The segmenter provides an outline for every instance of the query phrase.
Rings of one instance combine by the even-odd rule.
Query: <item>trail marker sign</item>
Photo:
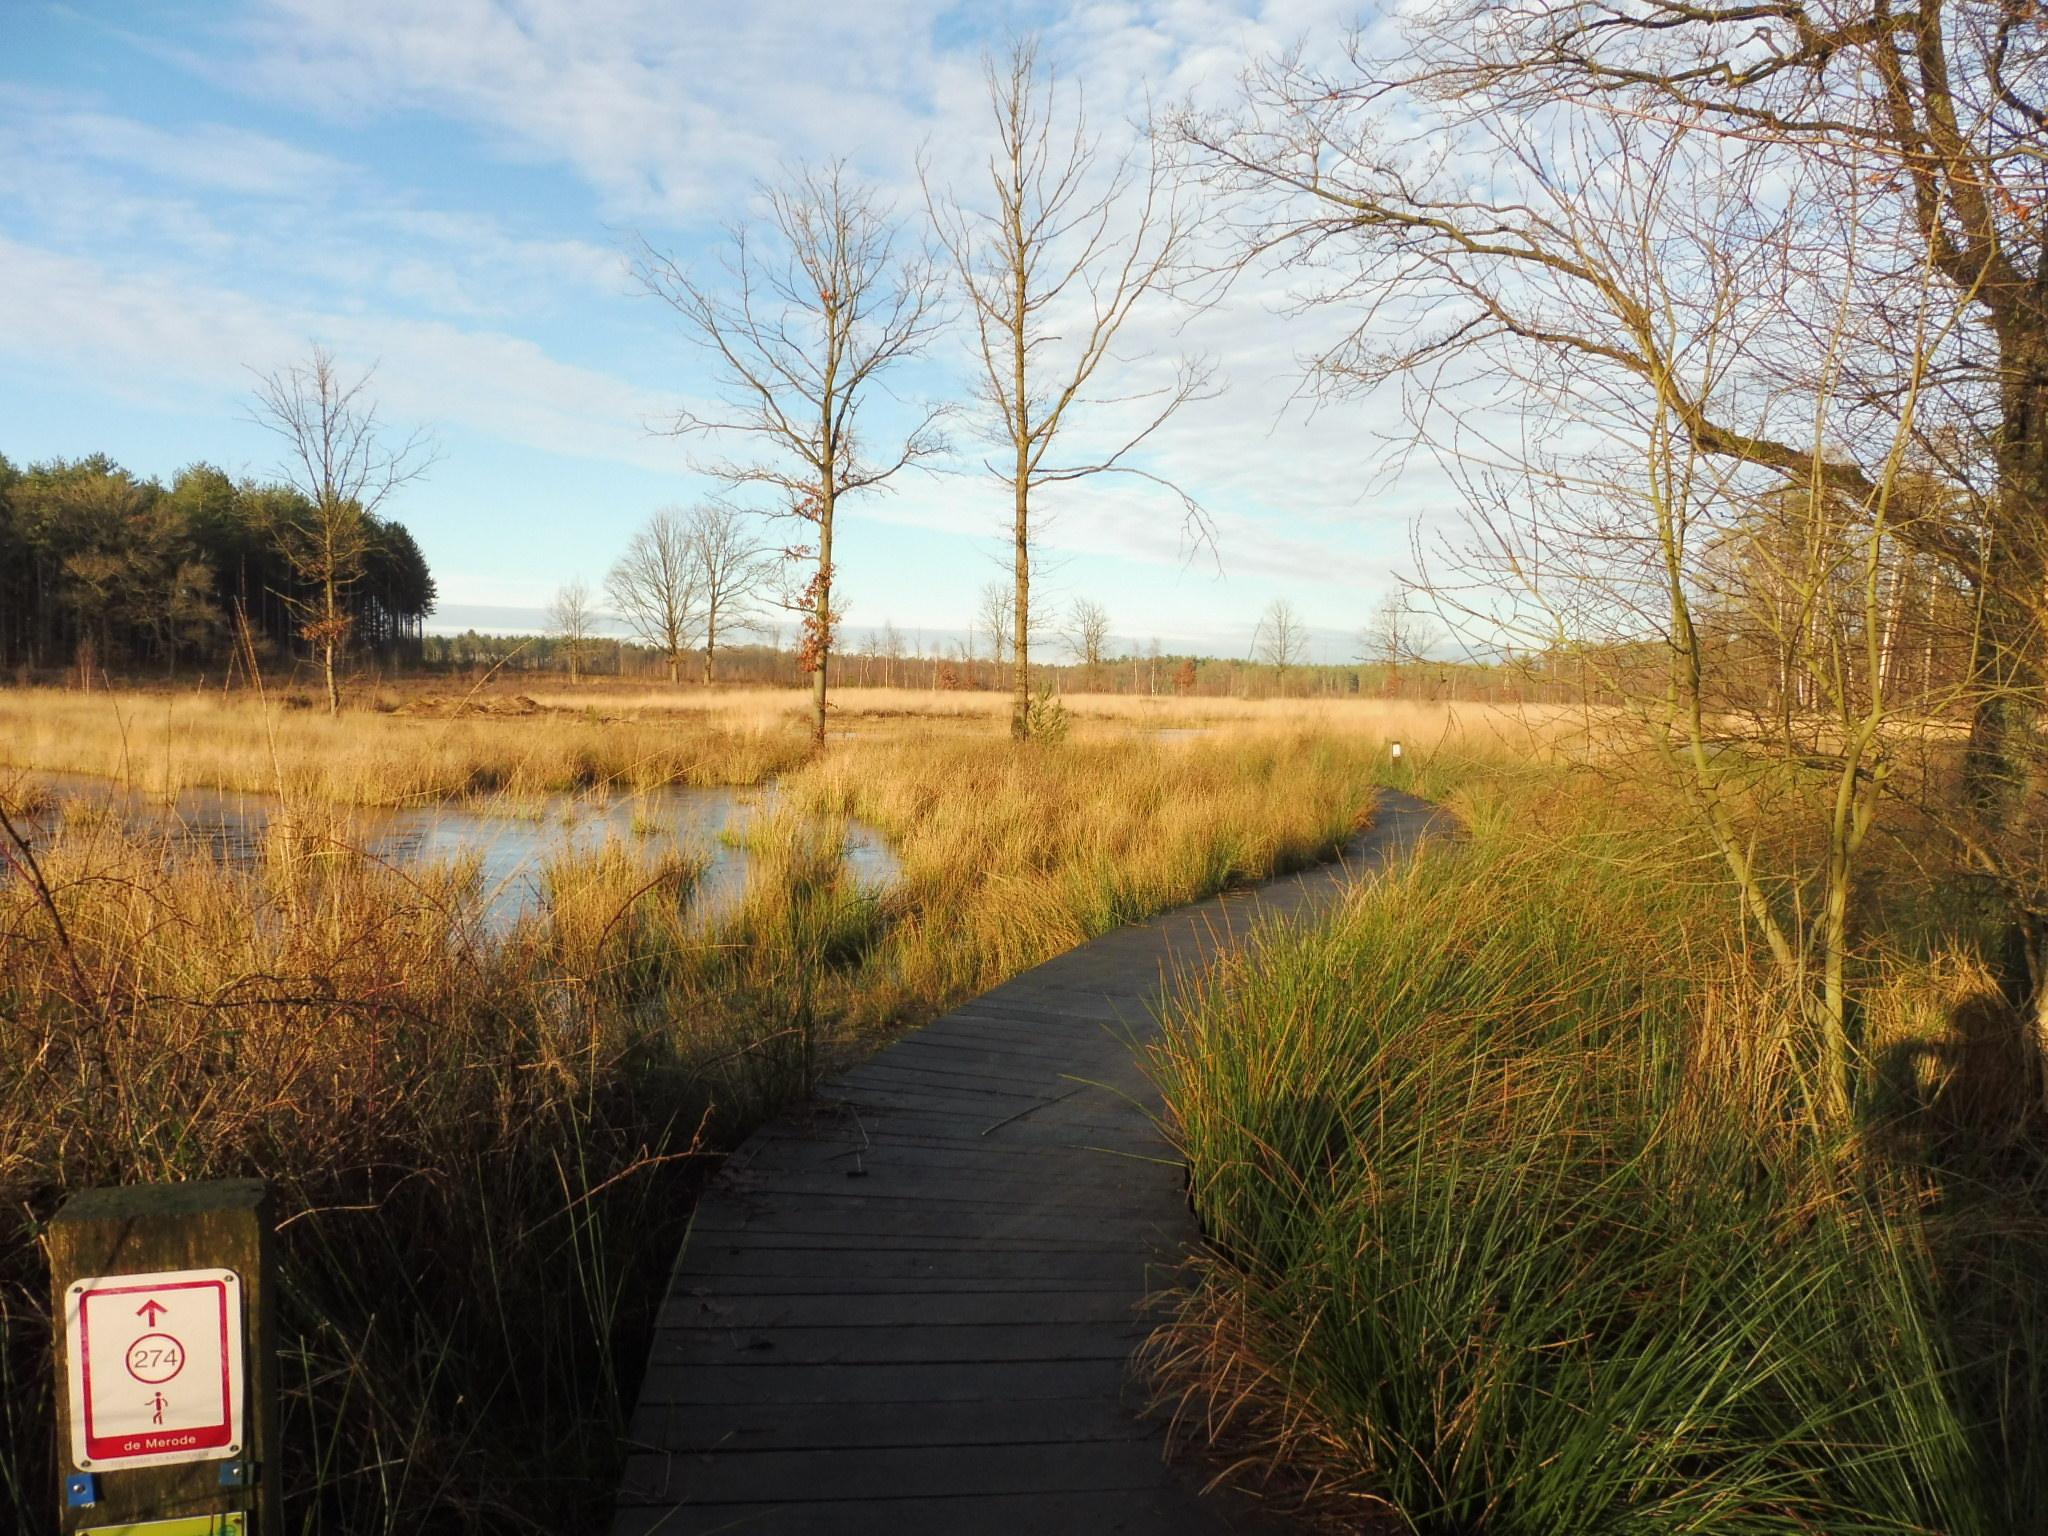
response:
[[[72,1462],[82,1470],[102,1471],[234,1458],[241,1455],[247,1415],[242,1282],[232,1269],[204,1269],[76,1278],[64,1292]]]
[[[63,1536],[221,1536],[239,1524],[245,1536],[282,1536],[276,1337],[275,1219],[268,1188],[261,1180],[232,1179],[101,1187],[74,1191],[47,1227],[56,1372],[55,1530]]]

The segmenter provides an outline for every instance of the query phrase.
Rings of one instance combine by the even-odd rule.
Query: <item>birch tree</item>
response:
[[[1014,633],[1014,589],[1003,581],[987,583],[981,590],[977,619],[979,627],[989,638],[992,658],[999,671],[1008,656]]]
[[[984,465],[1010,491],[1009,538],[1012,569],[1012,733],[1022,738],[1029,722],[1033,550],[1048,489],[1111,474],[1139,479],[1169,492],[1195,536],[1207,537],[1207,522],[1198,503],[1173,481],[1138,461],[1145,444],[1179,408],[1208,391],[1214,371],[1204,360],[1181,358],[1168,381],[1127,389],[1113,346],[1137,313],[1163,296],[1191,236],[1193,222],[1174,197],[1158,161],[1109,156],[1091,129],[1078,91],[1062,92],[1054,72],[1040,65],[1035,41],[1020,38],[1004,60],[986,59],[983,68],[995,143],[985,165],[986,181],[972,197],[938,189],[924,176],[926,203],[972,315],[983,426],[997,452]]]
[[[315,345],[305,361],[258,378],[253,420],[286,444],[277,472],[299,495],[286,501],[276,527],[280,552],[313,597],[293,600],[302,633],[320,659],[330,714],[338,714],[342,704],[337,663],[345,651],[353,621],[347,598],[361,577],[377,535],[377,514],[396,493],[426,473],[435,458],[431,441],[419,430],[400,438],[386,432],[369,391],[371,372],[347,379],[328,350]]]
[[[785,552],[810,573],[795,596],[803,616],[798,665],[811,677],[813,742],[824,745],[836,612],[834,593],[836,517],[842,498],[883,487],[897,473],[944,450],[939,407],[916,408],[884,430],[867,409],[887,373],[924,350],[942,323],[943,273],[926,250],[905,241],[888,205],[839,161],[797,170],[780,186],[763,189],[763,217],[730,226],[721,268],[714,280],[643,243],[635,272],[643,289],[672,308],[690,339],[710,356],[723,405],[706,413],[686,408],[671,424],[676,436],[710,438],[735,450],[706,467],[728,485],[762,487],[774,496],[782,513],[810,527],[814,541]]]
[[[1350,300],[1368,306],[1319,357],[1320,383],[1336,392],[1388,383],[1406,388],[1412,432],[1438,448],[1469,499],[1473,540],[1451,550],[1431,597],[1497,645],[1583,656],[1635,731],[1631,738],[1689,809],[1803,1024],[1794,1060],[1809,1066],[1816,1118],[1844,1125],[1857,1084],[1848,972],[1857,861],[1895,766],[1878,654],[1884,615],[1883,577],[1899,540],[1919,530],[1899,510],[1932,380],[1958,339],[1933,268],[1893,275],[1883,350],[1897,385],[1874,409],[1867,385],[1879,357],[1861,271],[1864,239],[1887,240],[1880,193],[1865,176],[1785,162],[1770,143],[1731,140],[1694,115],[1533,121],[1475,91],[1434,105],[1494,146],[1483,207],[1474,206],[1472,144],[1413,139],[1412,124],[1348,118],[1302,87],[1295,114],[1222,133],[1188,126],[1235,177],[1294,167],[1281,201],[1312,224],[1268,228],[1269,246],[1300,260],[1341,258]],[[1718,553],[1775,507],[1773,540],[1749,548],[1773,564],[1807,702],[1789,732],[1737,730],[1729,709],[1731,676],[1707,612]],[[1781,832],[1797,824],[1814,856],[1789,869],[1771,864],[1758,844],[1765,821]],[[1519,419],[1499,434],[1465,406],[1476,388],[1512,392]]]
[[[1282,673],[1306,660],[1307,636],[1305,626],[1291,602],[1284,598],[1275,598],[1264,611],[1255,630],[1254,648],[1257,657]]]
[[[1067,642],[1073,658],[1084,666],[1088,683],[1092,688],[1097,682],[1106,653],[1110,632],[1110,619],[1107,611],[1099,602],[1085,598],[1077,598],[1072,602],[1067,627]]]

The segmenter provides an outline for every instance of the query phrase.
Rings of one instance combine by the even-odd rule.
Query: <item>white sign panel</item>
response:
[[[195,1270],[89,1278],[74,1282],[65,1298],[73,1463],[80,1469],[108,1469],[224,1459],[240,1454],[245,1402],[242,1290],[239,1277],[229,1270]]]

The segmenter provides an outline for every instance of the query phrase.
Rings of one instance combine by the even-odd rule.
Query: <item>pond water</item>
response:
[[[511,811],[473,803],[401,808],[359,808],[346,812],[361,852],[394,865],[441,863],[469,855],[478,858],[487,925],[498,933],[544,902],[542,874],[550,860],[617,842],[650,858],[673,851],[696,853],[710,860],[692,896],[694,914],[707,922],[736,906],[745,886],[750,858],[742,843],[748,826],[777,807],[779,793],[772,785],[743,788],[666,787],[616,799],[562,794]],[[113,813],[131,832],[168,832],[178,844],[236,867],[248,867],[262,859],[270,823],[280,810],[276,796],[193,787],[180,792],[174,806],[133,794],[115,781],[80,774],[37,774],[34,781],[50,792],[50,802],[33,820],[44,835],[56,829],[70,806],[86,805]],[[899,876],[899,865],[879,833],[858,822],[847,822],[843,850],[850,873],[870,889],[887,890]]]

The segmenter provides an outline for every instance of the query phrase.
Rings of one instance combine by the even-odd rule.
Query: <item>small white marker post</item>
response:
[[[237,1180],[90,1190],[74,1195],[52,1221],[49,1232],[59,1375],[59,1529],[69,1536],[274,1536],[279,1518],[270,1241],[266,1187],[261,1181]]]
[[[1397,739],[1391,741],[1389,745],[1390,757],[1393,762],[1397,763],[1401,761],[1403,756],[1403,750],[1402,743]]]

